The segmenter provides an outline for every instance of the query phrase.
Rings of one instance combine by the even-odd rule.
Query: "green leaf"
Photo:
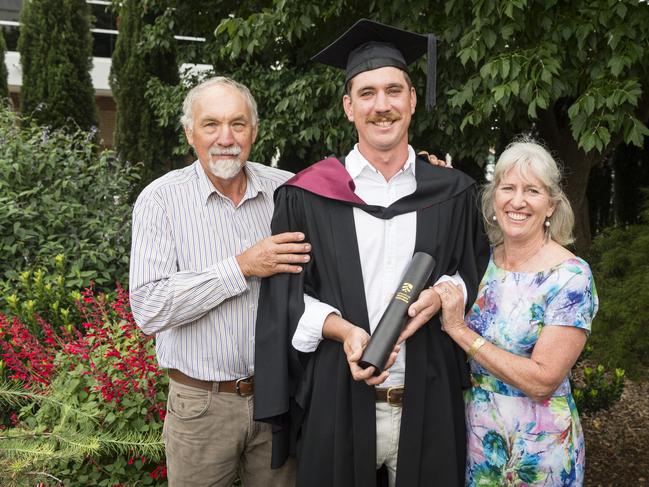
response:
[[[589,95],[584,97],[582,104],[585,111],[587,115],[592,115],[594,111],[595,107],[595,101],[593,97]]]
[[[597,128],[597,134],[600,140],[602,141],[603,147],[606,147],[610,143],[611,137],[609,130],[605,127],[601,126]]]
[[[504,80],[508,77],[510,70],[510,61],[507,59],[503,59],[501,63],[501,75]]]
[[[505,95],[507,87],[504,85],[499,85],[493,89],[494,102],[498,103]]]
[[[518,96],[519,94],[519,89],[520,89],[518,80],[515,80],[510,83],[510,89],[513,95]]]
[[[495,45],[497,38],[497,36],[495,32],[491,30],[483,30],[481,33],[483,41],[484,41],[486,45],[490,50]]]
[[[590,133],[580,138],[579,143],[580,147],[586,152],[590,152],[595,146],[597,142],[597,138],[594,134]]]
[[[632,120],[633,125],[627,136],[625,137],[625,141],[634,145],[641,148],[644,146],[644,138],[649,136],[649,128],[637,119],[634,117]]]
[[[505,24],[507,25],[502,26],[500,30],[500,35],[503,39],[507,40],[511,38],[514,33],[514,26],[510,24]]]
[[[539,108],[543,109],[547,109],[548,107],[548,101],[546,95],[542,94],[541,94],[536,98],[536,102]]]
[[[625,64],[623,58],[620,56],[612,56],[608,63],[608,66],[610,69],[613,76],[617,76],[621,73],[624,68]]]

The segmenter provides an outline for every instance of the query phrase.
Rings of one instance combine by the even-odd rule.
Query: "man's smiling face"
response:
[[[351,81],[350,94],[344,96],[343,101],[345,112],[349,120],[354,122],[359,136],[359,146],[362,153],[375,153],[388,152],[400,146],[407,146],[408,140],[408,129],[416,104],[416,96],[414,88],[409,84],[403,71],[394,67],[384,67],[377,69],[363,72],[354,77]]]

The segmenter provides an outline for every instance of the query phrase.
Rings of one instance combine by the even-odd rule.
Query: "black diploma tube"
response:
[[[406,270],[402,280],[370,339],[358,364],[363,368],[374,366],[376,370],[374,375],[378,375],[382,372],[387,361],[408,318],[407,312],[409,307],[417,298],[429,280],[435,265],[435,259],[429,254],[422,252],[416,252]]]

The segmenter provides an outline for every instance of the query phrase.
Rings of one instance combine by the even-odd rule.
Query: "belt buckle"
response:
[[[241,390],[241,382],[248,383],[250,382],[250,377],[246,377],[244,378],[240,378],[235,381],[235,390],[238,395],[244,397],[252,395],[252,393],[242,393]]]
[[[402,404],[396,402],[392,402],[391,397],[391,395],[392,391],[403,390],[403,386],[398,386],[396,387],[390,387],[387,389],[386,396],[386,400],[387,404],[393,407],[400,407],[401,405]]]

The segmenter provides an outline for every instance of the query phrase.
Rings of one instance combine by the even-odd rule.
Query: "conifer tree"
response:
[[[6,44],[3,36],[2,29],[0,29],[0,100],[3,100],[9,96],[8,86],[7,81],[7,71],[5,61]]]
[[[147,25],[152,25],[157,15],[138,0],[126,0],[121,3],[119,22],[119,32],[112,60],[110,83],[117,106],[117,117],[115,133],[115,147],[122,158],[131,162],[143,162],[145,167],[144,182],[169,168],[174,144],[177,139],[174,127],[163,128],[157,121],[152,107],[146,96],[147,82],[155,77],[167,85],[176,85],[179,81],[178,68],[176,62],[175,40],[170,30],[167,34],[170,41],[147,49],[144,45],[144,30]]]
[[[39,123],[56,128],[66,127],[88,129],[97,125],[97,112],[90,72],[92,65],[92,39],[90,31],[90,10],[85,0],[30,0],[23,2],[21,17],[21,29],[18,46],[21,57],[22,72],[21,111],[26,115],[31,115]]]

